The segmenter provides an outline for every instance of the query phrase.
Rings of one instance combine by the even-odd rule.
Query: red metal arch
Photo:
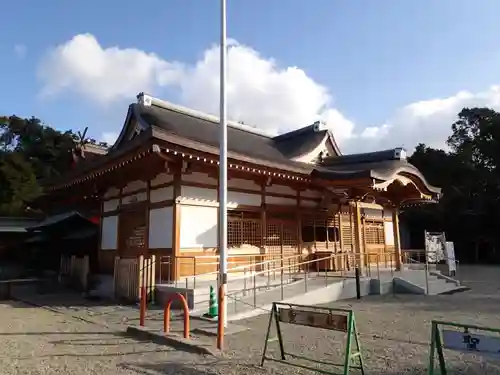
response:
[[[170,310],[172,302],[176,299],[180,300],[182,304],[184,315],[184,338],[188,339],[189,337],[190,326],[189,313],[188,305],[186,299],[182,294],[178,293],[174,293],[167,301],[164,308],[164,332],[168,334],[170,327]]]

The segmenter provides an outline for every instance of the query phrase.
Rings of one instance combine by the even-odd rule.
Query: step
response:
[[[209,300],[210,286],[213,286],[217,294],[217,283],[215,279],[210,283],[196,283],[196,289],[179,287],[172,284],[156,284],[156,295],[158,303],[162,305],[165,303],[167,297],[174,293],[179,293],[185,296],[187,300],[189,308],[196,311],[200,305],[204,306],[208,306]],[[260,276],[255,276],[255,287],[253,277],[245,283],[245,280],[232,280],[228,282],[227,289],[227,294],[240,297],[252,292],[254,288],[256,289],[256,293],[259,294],[278,287],[282,284],[280,279],[275,280]],[[287,285],[302,280],[296,277],[290,278],[287,277],[284,281],[284,285]],[[172,308],[180,308],[179,303],[174,303]]]

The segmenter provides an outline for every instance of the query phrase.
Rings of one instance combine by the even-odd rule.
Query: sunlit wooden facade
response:
[[[318,122],[300,129],[273,138],[241,124],[229,123],[228,134],[228,244],[230,257],[235,258],[247,254],[284,256],[302,254],[306,257],[340,253],[363,254],[394,253],[396,260],[400,258],[398,210],[402,205],[439,199],[440,190],[429,185],[417,169],[407,162],[404,149],[396,149],[367,154],[341,155],[333,135],[322,123]],[[178,279],[194,272],[193,265],[180,259],[217,254],[218,186],[218,118],[173,105],[142,93],[136,103],[130,105],[121,134],[107,155],[80,165],[70,174],[46,184],[46,201],[58,206],[69,199],[76,205],[100,205],[99,266],[100,272],[112,272],[115,257],[135,257],[152,254],[172,257],[171,278]],[[196,273],[214,271],[214,265],[196,269]],[[374,255],[366,261],[373,262],[378,258]],[[332,263],[329,268],[340,267]]]

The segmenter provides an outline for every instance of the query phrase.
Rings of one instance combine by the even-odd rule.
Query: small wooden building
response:
[[[235,258],[254,254],[262,257],[312,256],[340,253],[372,255],[360,259],[370,262],[378,262],[378,254],[392,253],[396,262],[400,261],[398,210],[402,205],[439,199],[440,189],[429,185],[419,171],[407,161],[404,148],[362,154],[342,155],[331,131],[321,122],[273,137],[243,124],[228,122],[228,238],[229,256]],[[152,254],[170,257],[169,279],[216,270],[215,263],[196,268],[192,264],[208,255],[217,255],[218,231],[218,173],[219,143],[218,118],[171,104],[141,92],[137,102],[130,105],[119,137],[106,155],[83,163],[67,175],[46,184],[44,200],[52,205],[64,205],[70,198],[75,206],[100,206],[100,212],[99,271],[112,273],[115,257],[126,258]]]

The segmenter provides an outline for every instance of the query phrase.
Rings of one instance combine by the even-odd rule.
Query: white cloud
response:
[[[399,146],[405,146],[410,152],[417,143],[424,143],[435,148],[446,148],[446,140],[451,133],[451,125],[456,119],[459,112],[465,107],[486,106],[500,111],[500,86],[495,85],[484,91],[474,93],[466,91],[462,91],[446,98],[439,98],[412,103],[396,111],[394,115],[384,124],[380,126],[366,128],[357,136],[353,133],[346,145],[349,149],[358,150],[362,144],[371,143],[371,148],[378,149]]]
[[[67,90],[72,90],[79,94],[101,103],[105,104],[116,99],[127,98],[143,90],[152,90],[160,83],[169,85],[172,71],[172,78],[177,77],[175,64],[169,63],[152,53],[148,53],[135,49],[121,49],[117,47],[102,48],[94,36],[87,34],[80,34],[65,43],[58,46],[49,53],[41,63],[38,72],[39,77],[44,82],[43,95],[55,95]]]
[[[21,59],[23,59],[26,57],[27,51],[27,47],[23,44],[16,44],[14,47],[14,52],[17,57]]]
[[[296,67],[279,67],[273,59],[263,57],[256,50],[230,40],[228,54],[228,111],[231,118],[252,125],[256,125],[272,133],[288,131],[311,123],[319,118],[324,119],[332,128],[343,152],[359,152],[398,146],[407,147],[410,151],[419,142],[438,147],[443,147],[457,113],[465,106],[489,106],[500,109],[500,86],[493,86],[484,92],[474,93],[463,91],[444,99],[440,98],[413,103],[399,109],[383,125],[367,127],[356,126],[334,107],[329,90],[309,77],[304,71]],[[92,34],[81,34],[51,50],[39,66],[39,77],[43,84],[42,94],[55,95],[71,91],[97,103],[106,104],[119,100],[131,99],[140,91],[155,93],[166,87],[178,90],[183,105],[214,114],[218,114],[219,98],[219,49],[216,45],[206,50],[198,61],[192,65],[167,61],[156,55],[132,48],[102,47]],[[103,133],[103,139],[109,142],[116,138],[116,132]]]

